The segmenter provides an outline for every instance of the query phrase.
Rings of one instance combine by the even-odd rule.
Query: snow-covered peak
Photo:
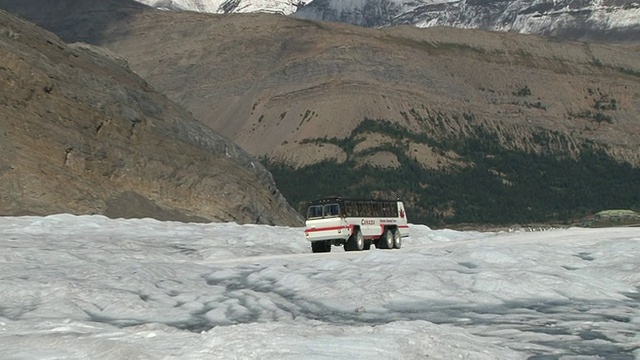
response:
[[[345,22],[366,27],[381,27],[397,25],[414,25],[420,27],[445,26],[549,35],[580,39],[594,38],[623,41],[640,41],[640,2],[636,0],[619,0],[615,1],[595,0],[508,0],[501,1],[476,0],[317,0],[299,9],[293,16],[308,19]]]
[[[348,23],[368,27],[382,27],[398,25],[414,25],[420,27],[445,26],[548,35],[578,39],[595,39],[640,42],[640,0],[506,0],[502,1],[476,0],[135,0],[142,3],[158,8],[177,10],[216,13],[240,13],[263,12],[290,15],[300,18]]]
[[[243,13],[258,12],[264,12],[288,15],[296,11],[299,7],[309,3],[314,0],[218,0],[135,0],[141,3],[158,8],[177,10],[192,11],[214,13],[226,13],[239,12]]]

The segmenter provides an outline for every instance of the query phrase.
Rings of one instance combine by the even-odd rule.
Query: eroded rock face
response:
[[[441,139],[476,136],[475,128],[483,128],[499,134],[505,147],[527,151],[545,151],[574,156],[582,143],[593,143],[618,160],[639,166],[637,119],[639,84],[638,52],[631,47],[591,43],[564,42],[536,36],[449,28],[420,29],[413,27],[370,29],[334,23],[319,23],[278,16],[250,14],[225,16],[155,11],[131,18],[128,26],[112,27],[102,35],[108,48],[127,57],[132,68],[169,97],[189,109],[199,120],[228,137],[252,154],[300,166],[332,159],[343,163],[346,155],[327,142],[332,139],[344,139],[367,118],[388,120],[413,132]],[[443,167],[458,163],[450,155],[424,160],[424,164],[440,161]],[[542,146],[533,134],[542,131],[554,140]],[[172,23],[172,33],[164,32],[158,24]],[[421,153],[411,148],[411,156]],[[422,154],[438,156],[438,151]]]
[[[132,0],[87,1],[67,12],[69,0],[57,0],[49,4],[52,16],[43,18],[42,6],[34,0],[26,0],[16,3],[0,0],[0,4],[72,41],[90,40],[127,58],[131,68],[154,87],[190,111],[200,121],[229,138],[253,155],[300,165],[316,163],[328,158],[344,161],[344,154],[329,146],[320,147],[315,140],[325,137],[343,139],[366,118],[390,120],[418,133],[433,133],[436,139],[453,135],[475,136],[468,126],[482,126],[499,133],[505,146],[530,151],[542,150],[531,134],[542,131],[554,138],[571,138],[560,148],[550,148],[552,152],[574,154],[581,143],[594,143],[616,159],[639,166],[640,157],[637,151],[638,72],[638,47],[564,41],[527,35],[448,28],[393,27],[384,29],[369,29],[336,23],[323,23],[263,14],[216,15],[188,12],[160,11],[144,7]],[[451,156],[424,161],[450,164]],[[98,18],[97,25],[87,26],[91,17]],[[316,0],[304,8],[324,2]],[[343,2],[345,9],[355,3]],[[432,129],[431,118],[438,124]]]
[[[197,121],[187,111],[168,100],[127,68],[123,59],[104,50],[84,45],[69,46],[55,36],[5,12],[0,10],[0,161],[0,214],[7,215],[66,213],[85,214],[105,214],[112,217],[150,217],[166,220],[193,221],[228,221],[290,225],[300,224],[301,219],[280,194],[271,176],[261,164],[233,143]]]

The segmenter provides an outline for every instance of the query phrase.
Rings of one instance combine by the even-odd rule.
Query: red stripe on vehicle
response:
[[[332,226],[334,227],[330,227],[316,228],[306,229],[305,232],[314,232],[323,231],[338,230],[347,229],[350,227],[344,226]]]

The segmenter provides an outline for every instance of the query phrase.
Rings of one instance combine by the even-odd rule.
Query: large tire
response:
[[[330,252],[332,244],[331,245],[331,240],[328,240],[324,241],[316,241],[311,243],[312,251],[314,253],[319,253]]]
[[[371,240],[365,240],[364,245],[364,250],[370,250],[372,242]]]
[[[393,242],[393,248],[398,249],[400,249],[402,246],[402,238],[400,230],[396,228],[392,230]]]
[[[392,233],[390,229],[385,229],[383,233],[378,242],[378,246],[376,247],[383,249],[392,249],[394,245],[393,237]]]
[[[365,245],[363,244],[365,243],[364,238],[360,229],[355,229],[353,234],[350,236],[345,245],[345,251],[361,251],[363,250]]]

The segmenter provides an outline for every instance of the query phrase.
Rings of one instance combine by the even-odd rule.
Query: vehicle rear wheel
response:
[[[372,242],[371,240],[365,240],[364,245],[364,250],[370,250]]]
[[[392,249],[394,245],[394,243],[393,236],[391,230],[387,229],[385,229],[381,237],[378,242],[378,248],[385,249]]]
[[[327,240],[325,241],[315,241],[311,243],[312,251],[314,253],[330,252],[332,244],[331,245],[331,240]]]
[[[392,230],[393,240],[393,248],[398,249],[400,249],[402,245],[402,238],[401,233],[399,229],[394,229]]]
[[[345,251],[362,251],[364,248],[364,238],[361,231],[359,229],[355,229],[353,234],[349,237],[345,246]]]

